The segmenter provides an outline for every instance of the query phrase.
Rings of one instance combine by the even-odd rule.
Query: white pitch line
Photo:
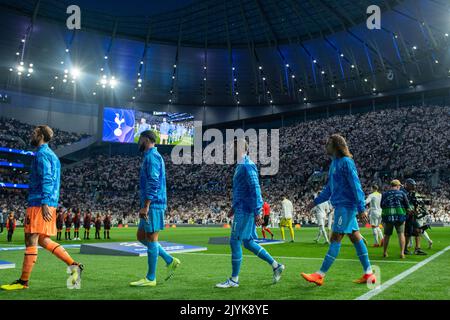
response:
[[[304,260],[319,260],[321,261],[325,258],[313,257],[301,257],[279,256],[274,256],[274,258],[283,259]],[[370,260],[371,262],[382,263],[388,263],[409,264],[417,264],[417,262],[409,261],[399,261],[377,260]],[[186,253],[187,254],[194,255],[215,256],[225,256],[229,257],[232,255],[230,254],[208,253]],[[337,261],[361,262],[357,259],[339,259],[339,258],[335,261]],[[250,258],[257,258],[257,256],[253,255],[243,255],[243,257]],[[184,254],[185,253],[180,253],[180,254]]]
[[[416,271],[423,266],[428,263],[435,259],[447,251],[450,250],[450,246],[447,247],[424,260],[418,263],[412,267],[399,274],[393,278],[385,282],[380,286],[356,298],[355,300],[368,300],[384,291],[385,290],[403,279],[409,275]]]

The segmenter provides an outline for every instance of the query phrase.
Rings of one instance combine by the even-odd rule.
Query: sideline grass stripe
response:
[[[368,300],[384,291],[385,290],[403,279],[409,275],[416,271],[423,266],[428,263],[435,259],[447,251],[450,250],[450,246],[447,247],[415,265],[391,279],[387,281],[377,288],[370,291],[356,298],[355,300]]]
[[[303,257],[281,256],[273,256],[274,258],[281,259],[305,260],[318,260],[322,261],[324,259],[321,257]],[[419,262],[409,261],[399,261],[379,260],[370,260],[371,262],[384,263],[410,264],[416,264]],[[231,257],[231,254],[211,253],[186,253],[187,254],[194,255],[215,256],[224,256]],[[361,262],[360,261],[359,259],[339,259],[339,257],[336,261],[337,261]],[[258,258],[254,255],[243,255],[243,257],[248,258]],[[184,254],[185,253],[180,253],[180,254]]]

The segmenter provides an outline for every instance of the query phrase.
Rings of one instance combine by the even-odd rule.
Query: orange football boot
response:
[[[372,282],[370,283],[375,284],[376,282],[376,278],[374,274],[372,273],[370,274],[365,274],[361,277],[359,279],[353,280],[353,283],[364,284],[368,282]]]
[[[301,275],[306,281],[314,283],[319,286],[323,285],[324,281],[324,277],[317,273],[308,274],[304,273],[301,273]]]

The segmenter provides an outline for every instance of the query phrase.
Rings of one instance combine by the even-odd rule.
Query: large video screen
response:
[[[187,113],[172,113],[155,111],[151,113],[128,109],[104,107],[103,130],[103,141],[125,143],[137,143],[141,133],[147,130],[151,130],[155,132],[157,137],[157,144],[184,145],[192,145],[194,134],[194,117]]]

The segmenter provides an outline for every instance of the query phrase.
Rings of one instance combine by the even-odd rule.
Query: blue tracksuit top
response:
[[[147,199],[151,201],[151,208],[166,209],[167,205],[166,183],[165,166],[163,159],[156,147],[153,147],[145,152],[143,162],[140,171],[140,194],[141,208]]]
[[[236,167],[233,179],[233,198],[232,205],[235,215],[259,215],[263,204],[258,176],[258,171],[256,165],[248,156],[244,156],[238,163]]]
[[[38,149],[32,162],[29,181],[29,185],[28,206],[32,207],[35,206],[40,206],[45,204],[51,207],[57,207],[59,199],[60,179],[60,174],[61,168],[59,159],[47,144],[42,144]]]
[[[343,207],[356,209],[360,213],[365,211],[365,197],[358,175],[354,161],[348,157],[343,157],[341,158],[333,158],[328,175],[328,181],[325,187],[319,195],[313,202],[317,205],[324,202],[330,200],[333,207]]]

